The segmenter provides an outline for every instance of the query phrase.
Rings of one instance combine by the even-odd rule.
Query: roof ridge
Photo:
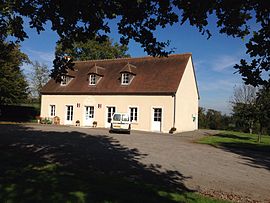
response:
[[[127,57],[121,58],[105,59],[96,59],[92,60],[78,61],[72,61],[75,63],[80,63],[95,62],[112,61],[130,60],[135,60],[133,59],[137,60],[142,59],[152,59],[156,58],[160,59],[164,57],[160,57],[146,56],[142,56],[140,57]],[[169,57],[183,56],[186,55],[192,55],[192,53],[190,52],[185,52],[187,53],[177,54],[171,54],[167,56]]]

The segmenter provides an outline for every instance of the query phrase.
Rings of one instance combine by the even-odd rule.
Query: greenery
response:
[[[189,23],[192,26],[196,27],[200,33],[206,34],[208,38],[212,35],[208,25],[210,20],[213,20],[212,16],[216,17],[216,25],[220,32],[233,37],[237,37],[247,40],[246,47],[247,53],[252,61],[242,60],[235,67],[242,76],[247,84],[251,84],[255,86],[264,84],[270,84],[268,72],[270,67],[270,52],[269,45],[270,37],[269,2],[260,0],[248,1],[239,1],[235,2],[214,0],[200,1],[176,0],[175,1],[165,0],[161,1],[157,0],[118,1],[120,0],[104,1],[60,1],[56,0],[44,1],[39,0],[35,1],[21,0],[15,1],[5,1],[1,3],[0,12],[0,39],[4,39],[11,36],[18,41],[22,41],[28,37],[24,27],[25,26],[24,17],[28,18],[30,27],[36,29],[38,33],[42,32],[45,28],[46,23],[50,21],[52,26],[51,29],[57,32],[64,50],[71,47],[74,42],[84,42],[89,39],[96,39],[99,41],[105,41],[111,29],[107,21],[114,19],[118,21],[116,28],[121,36],[121,43],[127,45],[131,39],[138,42],[147,53],[154,56],[165,56],[174,50],[165,50],[170,41],[158,41],[155,35],[155,30],[159,27],[165,28],[168,25]],[[70,68],[70,66],[62,67],[66,64],[61,58],[56,56],[54,64],[55,76],[64,72],[66,68]],[[255,26],[252,22],[256,22]]]
[[[25,62],[29,62],[28,57],[20,51],[19,46],[15,44],[9,44],[4,41],[0,41],[0,104],[17,104],[26,101],[28,94],[28,85],[24,75],[19,67]]]
[[[270,147],[270,136],[266,136],[268,135],[262,137],[261,143],[257,143],[257,136],[259,135],[246,133],[231,131],[223,131],[215,135],[209,136],[204,137],[198,141],[198,143],[207,144],[215,146],[221,146],[225,144],[241,144],[237,146],[240,146],[244,148],[253,149],[255,148],[259,150],[261,146],[262,147],[266,147],[264,146]]]
[[[84,42],[75,42],[73,43],[71,48],[66,48],[68,49],[63,50],[63,45],[60,43],[57,44],[56,51],[56,55],[65,56],[69,56],[73,60],[87,60],[104,59],[121,58],[126,57],[130,57],[130,55],[126,53],[128,49],[127,46],[116,43],[113,44],[112,40],[107,40],[103,42],[99,42],[95,40],[88,40]]]
[[[202,107],[199,107],[199,112],[198,110],[199,118],[199,128],[202,129],[224,130],[225,130],[229,129],[233,127],[233,124],[231,120],[231,116],[229,116],[225,114],[223,114],[219,111],[218,111],[211,109],[206,109]]]
[[[264,133],[270,134],[270,103],[269,105],[270,97],[270,89],[264,85],[257,90],[256,88],[249,86],[243,85],[235,88],[233,97],[231,103],[233,112],[232,117],[235,123],[235,129],[239,131],[248,132],[255,132],[259,133],[258,140],[260,140],[260,135]]]
[[[29,81],[30,85],[31,95],[32,98],[36,98],[39,103],[41,100],[41,93],[40,93],[42,88],[49,80],[50,71],[47,65],[46,64],[42,64],[37,61],[34,61],[32,64],[33,67],[31,72],[29,75]]]

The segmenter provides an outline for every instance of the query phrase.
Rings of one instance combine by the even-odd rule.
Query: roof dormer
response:
[[[88,72],[89,78],[89,85],[97,85],[100,80],[104,75],[104,70],[106,70],[102,67],[96,65],[96,62],[93,67],[92,66]]]
[[[129,85],[134,78],[136,74],[136,66],[133,65],[128,62],[120,72],[121,76],[121,85]]]
[[[61,84],[60,82],[61,86],[65,86],[69,84],[73,78],[73,76],[68,75],[65,75],[61,76]]]

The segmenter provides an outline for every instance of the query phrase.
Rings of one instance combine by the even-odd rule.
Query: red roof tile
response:
[[[129,94],[150,94],[167,95],[174,94],[177,90],[180,82],[188,61],[192,54],[188,53],[184,54],[171,55],[167,57],[157,58],[152,57],[132,58],[111,59],[105,60],[77,61],[74,68],[79,70],[75,72],[75,76],[67,86],[61,86],[60,83],[57,83],[52,79],[43,87],[41,93],[44,94],[84,94],[89,95],[116,94],[120,94],[124,95]],[[98,72],[99,66],[105,69],[101,71],[103,76],[97,85],[89,85],[89,72]],[[136,71],[135,75],[130,85],[121,85],[121,72],[126,71]],[[131,64],[133,65],[128,67],[127,64]]]

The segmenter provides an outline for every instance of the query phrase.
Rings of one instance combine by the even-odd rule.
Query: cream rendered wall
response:
[[[188,62],[187,66],[183,75],[179,86],[176,95],[176,117],[175,128],[176,126],[178,132],[188,131],[192,131],[198,129],[198,108],[199,98],[196,83],[192,60],[191,56]],[[196,116],[195,121],[193,121],[193,116]]]
[[[76,120],[80,120],[81,125],[84,125],[85,106],[94,106],[95,110],[94,116],[94,120],[98,123],[97,127],[105,127],[105,123],[107,110],[106,106],[116,106],[116,112],[129,112],[129,107],[138,107],[138,122],[132,124],[132,129],[151,131],[151,127],[153,118],[153,107],[157,107],[162,108],[163,113],[162,118],[162,132],[169,132],[172,126],[173,120],[173,103],[174,101],[172,96],[133,96],[129,95],[125,96],[111,95],[112,96],[102,95],[98,96],[84,95],[42,95],[41,112],[41,117],[49,117],[50,105],[56,105],[56,116],[60,116],[60,124],[64,124],[66,112],[66,105],[73,105],[73,125],[75,125]],[[102,108],[98,108],[98,104],[102,104]],[[80,107],[77,107],[77,104],[80,104]]]

